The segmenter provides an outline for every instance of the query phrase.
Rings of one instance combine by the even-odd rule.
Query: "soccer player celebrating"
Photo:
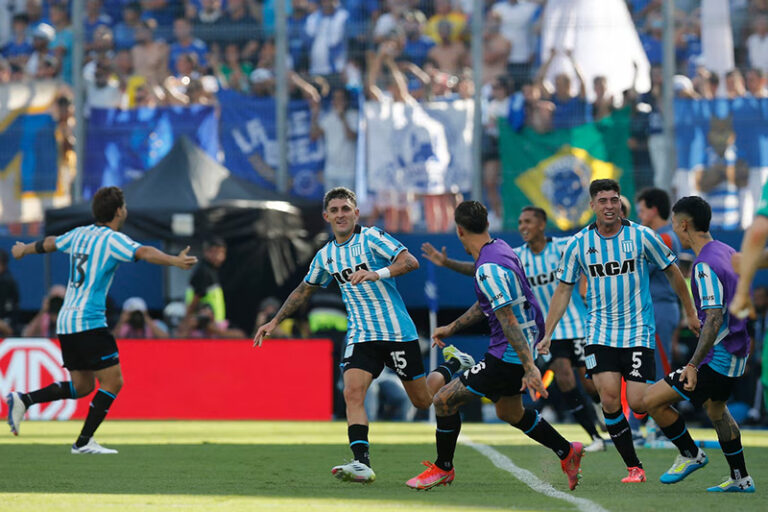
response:
[[[739,319],[727,310],[735,293],[737,276],[731,264],[731,257],[735,251],[727,245],[713,239],[709,232],[711,209],[708,203],[699,197],[691,196],[680,199],[673,207],[673,228],[684,248],[693,250],[696,256],[693,268],[692,290],[702,329],[695,352],[686,366],[671,373],[648,389],[645,394],[645,403],[651,415],[667,437],[676,445],[680,452],[671,468],[660,477],[661,483],[676,483],[708,463],[706,453],[696,446],[682,418],[671,405],[682,397],[697,405],[703,405],[717,433],[721,448],[730,467],[730,478],[721,484],[707,489],[711,492],[755,492],[754,482],[747,472],[738,426],[729,413],[726,403],[738,378],[744,373],[750,344],[746,319]]]
[[[620,189],[616,180],[602,179],[590,183],[590,204],[597,220],[573,236],[565,249],[558,270],[560,281],[551,300],[546,322],[545,336],[539,347],[539,353],[548,353],[555,327],[565,312],[572,295],[574,286],[583,272],[588,279],[587,304],[589,309],[587,325],[586,367],[595,384],[601,399],[606,425],[613,441],[628,469],[628,475],[621,482],[645,482],[645,473],[635,451],[628,423],[621,408],[621,377],[627,381],[627,400],[633,411],[645,413],[643,395],[649,384],[655,380],[654,346],[655,324],[649,292],[648,262],[656,263],[664,272],[685,308],[690,328],[698,334],[698,320],[683,277],[675,263],[676,258],[654,231],[620,217]]]
[[[574,286],[572,299],[563,318],[554,330],[551,351],[553,356],[552,367],[558,387],[562,393],[571,413],[592,439],[592,443],[584,448],[588,452],[604,450],[606,445],[599,435],[574,379],[573,366],[577,366],[585,390],[599,402],[599,398],[592,382],[585,378],[584,350],[586,329],[585,322],[587,311],[582,298]],[[557,284],[555,273],[564,249],[569,239],[547,237],[545,233],[547,215],[543,209],[532,206],[525,206],[518,218],[518,229],[525,243],[521,246],[513,249],[520,259],[528,282],[545,316]],[[443,266],[467,275],[474,275],[474,262],[462,262],[448,258],[444,252],[439,252],[428,242],[422,245],[423,255],[438,266]]]
[[[375,480],[369,457],[368,422],[364,407],[365,396],[372,380],[378,376],[386,365],[398,375],[413,405],[421,409],[427,409],[432,402],[432,394],[452,378],[453,372],[473,366],[475,361],[470,356],[455,349],[444,352],[448,360],[426,378],[416,330],[392,278],[418,269],[418,262],[401,243],[380,229],[358,226],[359,214],[355,193],[343,186],[329,190],[325,195],[323,217],[330,225],[334,236],[315,256],[306,277],[289,296],[271,321],[258,328],[253,345],[258,346],[285,319],[301,307],[315,291],[330,284],[334,279],[338,282],[347,311],[349,326],[346,349],[342,363],[349,441],[354,457],[352,462],[332,468],[332,475],[343,481],[369,483]]]
[[[495,402],[497,415],[502,420],[521,430],[532,439],[554,451],[561,461],[561,466],[568,479],[569,487],[572,491],[578,484],[583,447],[579,442],[570,443],[534,410],[526,410],[523,406],[521,392],[527,388],[533,397],[535,391],[548,396],[532,354],[532,348],[541,338],[544,325],[543,316],[527,280],[519,259],[512,249],[503,241],[491,238],[488,231],[487,209],[478,201],[465,201],[456,207],[454,215],[458,237],[465,249],[474,258],[476,302],[460,317],[448,325],[437,327],[432,337],[437,345],[444,346],[444,339],[487,317],[491,330],[489,349],[483,360],[440,389],[433,398],[437,419],[436,439],[437,455],[436,463],[424,462],[428,469],[405,483],[411,488],[424,490],[453,482],[455,475],[453,457],[461,426],[459,407],[473,399],[484,396]]]
[[[71,381],[54,383],[44,388],[27,393],[15,391],[7,395],[8,411],[8,422],[14,435],[18,435],[20,422],[30,405],[64,399],[74,399],[91,394],[97,380],[100,386],[93,398],[81,433],[71,448],[72,454],[115,454],[117,450],[105,448],[93,439],[94,433],[104,419],[123,384],[118,348],[106,322],[106,297],[115,272],[120,263],[141,260],[160,265],[171,265],[187,270],[197,262],[197,258],[188,254],[189,246],[174,257],[149,246],[142,246],[119,232],[127,217],[127,210],[122,191],[117,187],[103,187],[95,193],[92,203],[92,210],[96,223],[74,229],[58,237],[49,236],[33,244],[17,242],[11,250],[16,260],[35,253],[64,252],[70,254],[70,273],[63,304],[58,316],[56,329],[60,342],[64,366],[70,371]]]

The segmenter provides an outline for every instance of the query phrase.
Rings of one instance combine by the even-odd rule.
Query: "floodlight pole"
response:
[[[276,121],[278,152],[278,167],[276,177],[277,190],[282,193],[287,193],[289,188],[288,169],[287,117],[288,101],[287,50],[287,27],[286,0],[275,0],[275,23],[276,59],[275,65],[276,83]]]

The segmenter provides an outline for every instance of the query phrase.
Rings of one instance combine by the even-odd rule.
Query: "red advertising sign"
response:
[[[267,340],[261,348],[253,348],[251,340],[145,340],[117,340],[125,384],[109,411],[109,419],[218,419],[329,420],[332,413],[332,342],[328,340]],[[61,367],[61,355],[58,342],[43,338],[8,338],[0,341],[0,391],[3,397],[9,392],[34,390],[56,381],[70,380],[68,372]],[[75,400],[67,400],[32,406],[28,412],[28,419],[59,419],[84,418],[88,411],[90,396]],[[0,417],[7,416],[6,404],[3,400],[0,404]]]

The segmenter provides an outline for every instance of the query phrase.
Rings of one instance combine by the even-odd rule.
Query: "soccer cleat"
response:
[[[455,472],[453,468],[448,471],[443,470],[429,461],[424,461],[421,463],[429,468],[415,477],[410,479],[405,483],[408,487],[419,490],[428,490],[439,485],[446,485],[452,483],[455,477]]]
[[[644,469],[640,467],[627,467],[629,475],[621,480],[622,483],[640,483],[646,481],[646,477]]]
[[[23,418],[26,411],[26,407],[21,399],[21,393],[17,392],[11,392],[6,396],[6,400],[8,408],[8,414],[7,421],[11,429],[11,432],[18,437],[19,431],[19,425]]]
[[[580,466],[581,460],[584,454],[584,448],[582,443],[574,442],[571,445],[571,449],[567,457],[561,461],[561,467],[563,472],[567,475],[568,479],[569,489],[574,490],[578,484],[581,477],[581,470]]]
[[[592,441],[588,446],[584,447],[584,451],[589,453],[593,452],[604,451],[606,450],[606,445],[605,440],[599,437],[595,437]]]
[[[73,444],[71,450],[71,454],[116,454],[119,452],[114,449],[109,449],[102,446],[98,443],[92,438],[91,438],[87,444],[81,447],[77,447],[77,446]]]
[[[368,466],[356,460],[348,463],[336,466],[332,468],[332,475],[341,481],[363,483],[372,483],[376,477],[374,471]]]
[[[459,371],[463,371],[468,369],[475,365],[475,359],[470,355],[461,351],[451,344],[443,348],[443,356],[445,361],[455,358],[460,362],[460,366]]]
[[[749,476],[736,480],[730,478],[721,484],[707,489],[708,492],[739,492],[754,493],[755,491],[754,480]]]
[[[698,453],[696,457],[690,458],[678,454],[673,464],[660,478],[661,483],[670,484],[676,483],[682,480],[695,471],[705,466],[708,462],[708,458],[703,450],[699,449]]]

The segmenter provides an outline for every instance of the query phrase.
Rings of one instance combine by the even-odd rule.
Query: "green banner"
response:
[[[526,205],[540,206],[547,212],[551,226],[563,230],[570,230],[582,227],[590,221],[593,215],[589,205],[589,183],[595,179],[611,178],[619,181],[623,195],[633,200],[634,194],[634,180],[631,156],[627,143],[630,126],[630,112],[628,108],[617,111],[597,122],[589,123],[570,129],[563,129],[544,134],[537,133],[526,126],[519,132],[514,131],[504,119],[499,120],[500,134],[499,141],[503,176],[502,194],[504,205],[504,225],[506,229],[515,229],[521,208]]]

